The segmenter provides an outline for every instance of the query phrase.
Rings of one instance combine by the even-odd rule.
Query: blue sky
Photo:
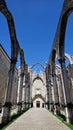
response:
[[[9,1],[11,0],[6,0],[7,5],[12,14],[14,19],[15,25],[16,30],[17,38],[21,47],[22,47],[24,51],[24,55],[26,62],[29,66],[32,66],[35,62],[39,62],[45,65],[45,62],[48,61],[50,53],[54,39],[57,26],[62,8],[62,7],[64,0],[15,0]],[[11,48],[11,46],[9,33],[6,19],[1,13],[0,16],[0,42],[10,57],[11,53],[10,46]],[[66,34],[66,39],[65,41],[66,45],[65,49],[67,53],[73,54],[73,18],[73,14],[71,14],[68,20],[68,22]]]

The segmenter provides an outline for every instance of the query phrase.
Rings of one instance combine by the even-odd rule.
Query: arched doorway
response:
[[[32,98],[33,103],[33,107],[39,108],[44,107],[45,107],[45,99],[41,94],[39,95],[35,95],[33,99]]]
[[[34,75],[34,73],[32,73],[33,82],[32,85],[32,97],[33,107],[42,107],[43,105],[46,101],[46,86],[44,82],[45,79],[42,73],[38,75],[36,74],[35,78]]]

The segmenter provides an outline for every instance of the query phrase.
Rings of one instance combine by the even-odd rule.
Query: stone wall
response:
[[[17,101],[17,95],[18,83],[18,70],[16,68],[14,78],[13,90],[12,93],[12,104],[15,105],[16,105]]]
[[[38,75],[36,72],[33,72],[31,77],[32,77],[31,81],[32,79],[32,96],[33,106],[36,107],[36,101],[40,101],[40,107],[42,106],[42,102],[43,104],[45,100],[46,103],[46,93],[47,95],[46,88],[46,80],[45,73],[44,72],[40,72]],[[34,98],[38,95],[42,95],[40,97],[42,96],[44,100],[43,102],[42,98],[36,98],[36,99]],[[34,99],[36,100],[33,100]]]
[[[10,67],[10,58],[9,57],[1,45],[0,46],[0,104],[2,104],[3,105],[5,101],[7,87],[8,85],[8,75]],[[14,83],[12,93],[12,103],[15,103],[17,99],[16,100],[17,94],[17,70],[16,68],[14,79]]]
[[[8,81],[8,74],[10,66],[10,60],[8,56],[6,54],[1,45],[0,48],[0,103],[3,104],[4,104],[4,102],[6,94],[7,87]]]

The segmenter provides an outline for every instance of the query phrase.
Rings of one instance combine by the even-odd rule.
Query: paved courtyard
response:
[[[43,108],[32,108],[29,110],[21,116],[14,122],[9,126],[4,130],[71,130],[66,126],[59,120],[49,112],[45,109]]]

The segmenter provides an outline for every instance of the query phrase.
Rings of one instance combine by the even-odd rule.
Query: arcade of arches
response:
[[[63,8],[61,14],[61,15],[57,29],[52,47],[52,51],[50,52],[50,56],[46,65],[44,66],[40,63],[39,62],[35,63],[32,67],[28,66],[25,60],[24,56],[24,52],[21,48],[18,42],[16,35],[14,23],[13,18],[9,10],[8,9],[4,0],[0,0],[0,10],[6,18],[7,20],[9,30],[11,41],[11,55],[10,59],[9,57],[3,48],[1,44],[0,45],[0,123],[5,123],[10,120],[10,115],[13,115],[14,113],[18,114],[24,110],[29,109],[32,107],[40,107],[44,108],[49,109],[55,113],[53,114],[61,114],[65,116],[67,122],[69,123],[73,123],[73,56],[69,54],[67,54],[64,50],[65,42],[64,44],[65,38],[66,26],[69,14],[73,11],[73,0],[64,0]],[[16,64],[18,57],[18,53],[20,56],[20,64],[19,68],[16,68]],[[37,70],[33,71],[33,68],[38,65],[39,65],[39,69],[42,68],[42,71],[37,72]],[[66,57],[69,61],[69,64],[66,68],[65,61]],[[56,61],[60,62],[57,65]]]

